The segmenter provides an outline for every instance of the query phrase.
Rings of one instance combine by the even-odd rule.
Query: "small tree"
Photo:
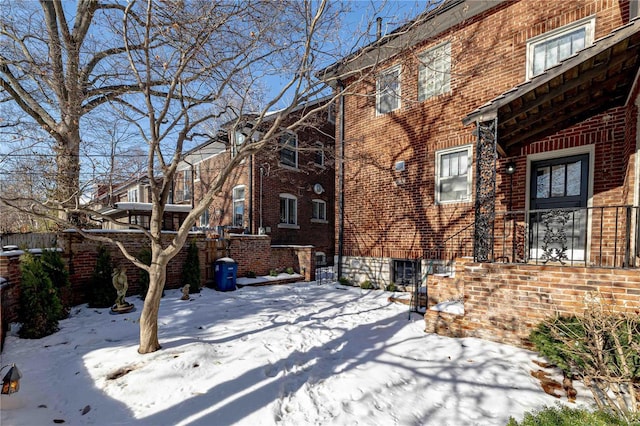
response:
[[[106,248],[102,246],[99,249],[95,269],[91,280],[87,289],[88,307],[104,308],[112,306],[116,299],[117,295],[116,291],[112,284],[111,273],[112,275],[112,268],[110,255]]]
[[[190,284],[189,293],[191,294],[200,292],[201,288],[200,282],[201,284],[200,263],[198,254],[199,250],[194,240],[189,245],[185,262],[183,268],[183,274],[184,284]]]
[[[53,249],[43,250],[43,251],[40,259],[45,272],[49,276],[62,304],[61,315],[59,319],[63,319],[67,317],[71,306],[71,286],[69,277],[69,273],[59,251]]]
[[[19,332],[20,337],[27,338],[40,338],[52,334],[58,330],[58,320],[62,314],[62,306],[52,282],[45,270],[40,259],[28,253],[22,256],[20,265],[21,273],[21,287],[19,316],[22,326]]]

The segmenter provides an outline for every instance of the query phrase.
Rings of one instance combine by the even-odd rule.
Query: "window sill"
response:
[[[442,201],[438,201],[434,204],[439,205],[447,205],[458,204],[471,203],[472,200],[470,199],[462,199],[464,200],[460,200]]]
[[[328,221],[323,219],[311,219],[311,223],[328,224]]]
[[[291,224],[287,224],[281,223],[276,226],[280,229],[300,229],[300,227],[299,225]]]
[[[279,166],[283,169],[285,169],[293,171],[299,171],[301,170],[297,167],[289,165],[283,163],[279,163]]]

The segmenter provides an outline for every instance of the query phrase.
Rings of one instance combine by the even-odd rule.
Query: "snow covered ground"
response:
[[[24,340],[11,335],[6,341],[1,364],[16,363],[23,374],[19,393],[1,396],[1,425],[48,425],[63,421],[69,425],[313,425],[504,425],[511,415],[520,420],[525,411],[556,403],[557,399],[544,393],[536,379],[530,376],[536,354],[518,348],[470,338],[454,339],[424,333],[423,316],[414,313],[409,320],[407,306],[388,302],[391,293],[329,284],[302,283],[289,285],[250,287],[224,293],[205,288],[188,302],[180,300],[180,290],[168,290],[161,304],[160,325],[161,351],[143,356],[137,353],[138,319],[143,302],[136,297],[127,298],[138,307],[130,314],[114,315],[107,309],[74,308],[70,318],[60,322],[60,332],[39,340]],[[578,386],[578,404],[589,403],[588,394]]]

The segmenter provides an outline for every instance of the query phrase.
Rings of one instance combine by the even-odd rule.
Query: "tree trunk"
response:
[[[159,259],[153,259],[150,269],[149,276],[150,281],[147,295],[146,295],[140,320],[140,345],[137,353],[145,354],[157,351],[161,348],[158,338],[158,318],[159,308],[163,290],[166,280],[166,273],[167,261],[163,261]]]

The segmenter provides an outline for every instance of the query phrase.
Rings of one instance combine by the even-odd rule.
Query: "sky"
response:
[[[285,285],[246,287],[230,292],[220,292],[207,288],[183,301],[179,290],[168,290],[161,303],[159,336],[162,350],[146,355],[138,355],[139,317],[143,302],[135,296],[126,299],[137,307],[129,314],[113,315],[109,309],[91,309],[83,305],[72,308],[71,317],[60,322],[60,332],[38,340],[19,339],[15,334],[19,325],[13,324],[2,354],[2,364],[16,363],[23,375],[18,393],[0,396],[2,426],[35,426],[61,423],[72,425],[495,425],[505,426],[511,415],[520,421],[526,411],[567,402],[566,397],[557,399],[545,393],[531,372],[541,368],[532,362],[539,358],[535,352],[473,338],[456,339],[425,333],[422,315],[409,313],[406,305],[389,302],[390,292],[311,282]],[[574,406],[592,404],[590,394],[577,383],[578,399]]]

